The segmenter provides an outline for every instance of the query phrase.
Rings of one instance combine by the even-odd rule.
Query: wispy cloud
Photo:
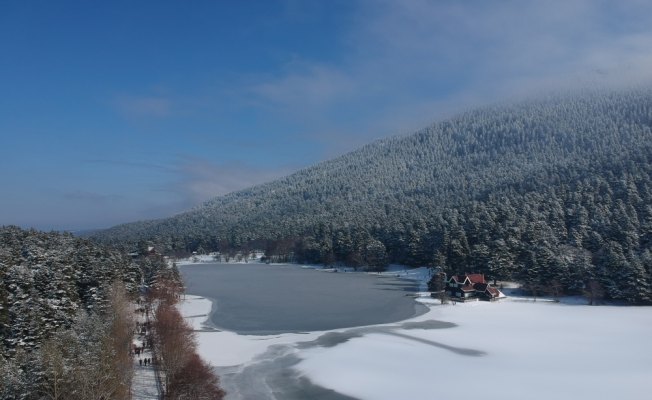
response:
[[[295,59],[286,64],[281,74],[252,85],[249,92],[262,104],[283,109],[296,120],[303,121],[306,134],[314,134],[316,125],[319,132],[334,132],[332,146],[343,147],[339,136],[350,137],[351,147],[361,140],[411,130],[437,117],[469,106],[580,86],[614,86],[648,82],[652,79],[652,25],[648,22],[652,11],[652,3],[644,1],[610,2],[586,0],[518,1],[472,1],[468,2],[416,0],[402,1],[361,1],[347,38],[344,61]]]
[[[131,161],[116,159],[97,159],[88,159],[82,160],[83,163],[94,164],[101,164],[111,166],[115,166],[131,168],[136,168],[157,170],[165,172],[172,172],[174,168],[169,165],[149,162],[135,161]]]
[[[144,179],[136,186],[126,182],[122,185],[107,187],[105,193],[98,190],[71,190],[61,193],[58,199],[69,212],[74,214],[72,223],[78,220],[83,220],[82,216],[89,219],[83,226],[106,226],[117,223],[143,219],[165,217],[187,210],[212,198],[280,178],[296,170],[298,166],[288,165],[274,167],[253,165],[244,161],[220,163],[193,156],[179,156],[166,165],[144,162],[135,162],[105,159],[92,159],[83,161],[90,164],[101,164],[111,168],[119,168],[124,176],[132,175],[149,176],[151,179]],[[126,187],[132,190],[118,195],[110,193],[114,190],[125,190]]]
[[[506,1],[490,2],[466,2],[413,0],[404,2],[386,1],[369,13],[361,29],[361,48],[371,44],[378,59],[385,58],[387,65],[393,66],[393,74],[386,66],[382,67],[390,76],[427,82],[464,77],[469,79],[465,90],[500,86],[513,80],[527,77],[534,81],[538,79],[549,82],[553,76],[563,80],[580,74],[590,74],[597,69],[608,71],[624,68],[629,64],[649,67],[647,60],[640,60],[640,54],[648,54],[652,44],[652,27],[646,23],[652,9],[652,5],[641,2],[604,2],[585,0],[575,0],[539,2]],[[400,67],[401,60],[410,60],[405,67]],[[412,77],[402,74],[406,71],[413,71]],[[444,72],[437,76],[432,72]]]
[[[162,118],[170,116],[173,109],[173,105],[172,101],[169,97],[161,95],[147,95],[143,96],[125,95],[120,95],[114,99],[113,104],[119,113],[128,118]]]
[[[67,192],[62,195],[64,199],[78,202],[91,203],[96,205],[99,204],[104,204],[120,200],[124,198],[124,195],[109,194],[105,194],[87,191],[79,190]]]
[[[292,68],[291,72],[278,79],[257,84],[251,88],[252,93],[273,104],[293,107],[300,103],[314,107],[325,107],[345,96],[350,96],[358,90],[355,80],[348,76],[346,71],[324,65],[310,64],[299,68]]]
[[[204,159],[184,157],[177,166],[178,180],[166,188],[183,198],[184,207],[191,207],[214,197],[226,194],[258,184],[264,183],[286,175],[296,169],[289,166],[283,166],[274,168],[266,167],[260,167],[240,162],[218,164]]]

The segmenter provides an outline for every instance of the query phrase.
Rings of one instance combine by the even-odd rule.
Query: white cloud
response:
[[[469,106],[580,86],[633,84],[650,81],[652,68],[652,24],[648,23],[652,10],[652,3],[643,1],[612,2],[585,0],[517,1],[433,1],[423,0],[387,1],[363,1],[346,40],[348,53],[343,62],[335,63],[330,60],[294,60],[286,66],[282,75],[252,85],[251,92],[263,104],[283,107],[293,119],[303,122],[306,132],[323,131],[358,137],[350,143],[358,143],[360,138],[371,138],[418,128],[414,123],[424,124],[440,115]],[[334,145],[341,147],[341,140],[334,139]]]
[[[357,90],[356,83],[345,71],[318,64],[312,64],[289,73],[276,80],[269,81],[254,85],[251,89],[252,93],[266,100],[275,105],[294,107],[298,104],[308,105],[312,107],[325,107],[345,96],[349,96]]]
[[[288,174],[296,169],[285,166],[274,168],[254,166],[240,162],[217,164],[206,160],[195,158],[184,158],[178,166],[177,172],[181,179],[169,189],[183,197],[187,207],[194,206],[214,197],[226,194],[279,178]]]

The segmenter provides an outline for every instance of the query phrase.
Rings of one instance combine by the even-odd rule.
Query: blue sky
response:
[[[578,86],[629,85],[649,81],[652,68],[652,5],[646,1],[395,1],[383,0],[191,1],[25,1],[0,3],[0,223],[47,229],[79,229],[107,227],[122,222],[168,216],[192,207],[210,198],[279,177],[389,135],[408,133],[433,121],[469,107]]]

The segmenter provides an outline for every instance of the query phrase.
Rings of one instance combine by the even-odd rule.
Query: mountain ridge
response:
[[[647,217],[647,199],[652,201],[650,163],[652,144],[652,89],[642,88],[633,90],[584,92],[579,95],[532,100],[513,105],[491,106],[469,111],[433,124],[410,135],[385,138],[334,159],[325,161],[280,179],[212,199],[189,211],[166,219],[121,225],[95,235],[96,240],[125,245],[144,240],[155,242],[165,253],[217,250],[224,252],[264,247],[270,257],[329,264],[339,262],[355,265],[383,265],[389,261],[413,265],[444,265],[449,271],[472,267],[477,270],[492,271],[488,259],[476,255],[472,247],[485,246],[496,251],[493,241],[506,239],[498,233],[515,229],[521,233],[513,237],[523,242],[522,233],[535,228],[519,214],[528,215],[547,229],[559,225],[544,245],[532,245],[558,252],[560,246],[572,246],[591,252],[593,258],[598,256],[598,248],[588,248],[588,243],[573,243],[568,231],[573,229],[574,207],[581,205],[592,215],[601,211],[611,218],[617,202],[621,202],[637,236],[644,237],[639,216]],[[492,269],[495,276],[510,277],[525,273],[524,249],[508,245],[513,260],[505,270]],[[509,213],[510,218],[496,219],[491,216],[487,232],[468,234],[478,229],[471,220],[477,217],[478,207],[491,210],[490,214]],[[648,248],[640,242],[624,246],[625,258],[637,261]],[[637,195],[631,198],[614,194],[623,180],[636,189]],[[545,208],[529,202],[544,193],[555,201]],[[604,242],[607,228],[589,221],[590,232],[599,234]],[[612,193],[597,203],[580,191],[593,191],[594,200],[605,190]],[[452,236],[460,236],[461,249],[456,249]],[[519,204],[520,209],[507,209],[507,204]],[[614,241],[623,248],[622,240]],[[573,195],[579,203],[573,205]]]

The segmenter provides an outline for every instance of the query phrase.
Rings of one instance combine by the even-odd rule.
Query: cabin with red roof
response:
[[[472,274],[466,273],[451,276],[446,282],[445,289],[446,294],[453,300],[459,301],[482,300],[493,301],[505,296],[497,289],[493,287],[485,279],[484,274]]]

